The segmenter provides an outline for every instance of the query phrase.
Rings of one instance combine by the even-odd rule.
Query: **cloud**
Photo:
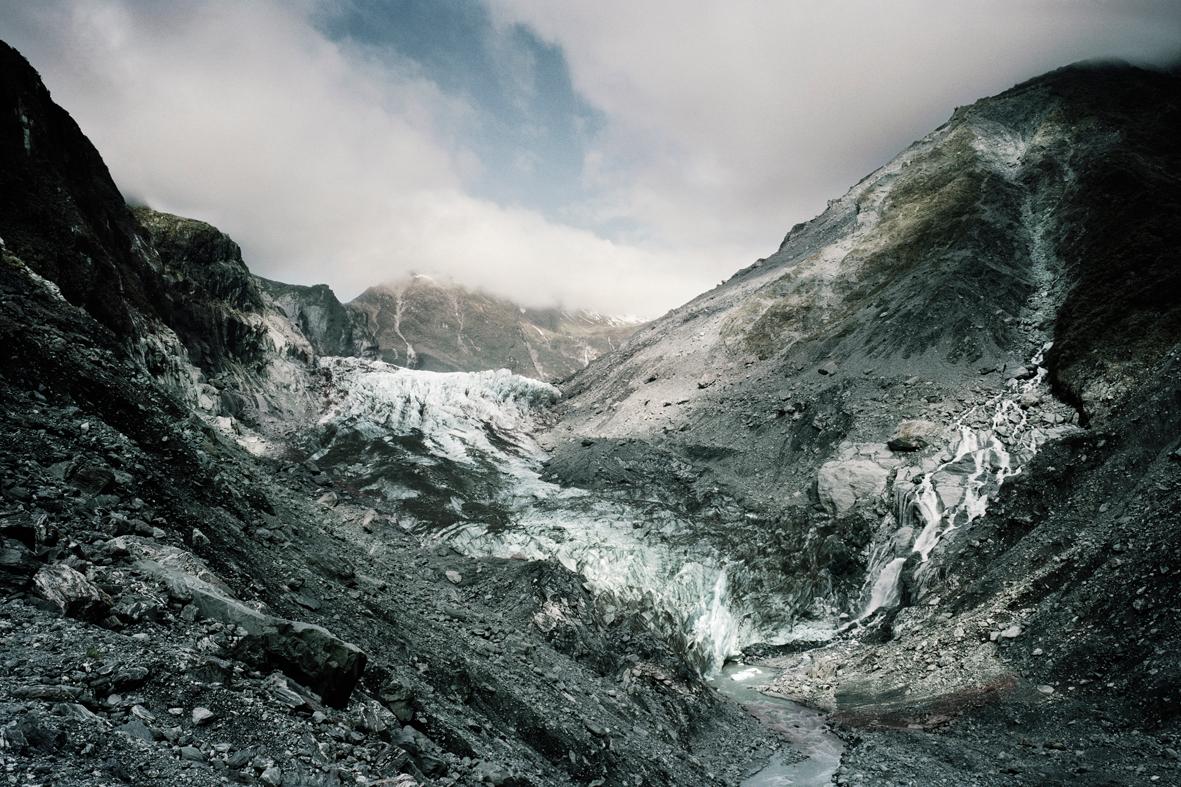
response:
[[[600,201],[665,243],[762,243],[768,252],[789,225],[817,214],[831,199],[948,117],[954,108],[1051,69],[1081,59],[1104,57],[1157,61],[1181,52],[1181,3],[1026,0],[951,3],[944,0],[843,0],[831,2],[769,2],[765,0],[600,0],[594,3],[555,3],[548,0],[490,0],[499,24],[523,24],[564,51],[576,89],[609,120],[589,159],[588,174],[605,192]]]
[[[156,5],[113,1],[23,7],[13,41],[42,73],[56,100],[71,112],[102,153],[120,187],[130,197],[160,209],[208,220],[238,240],[252,269],[265,276],[303,283],[327,281],[346,299],[368,286],[415,270],[436,273],[537,304],[558,303],[650,315],[694,295],[704,282],[682,275],[683,255],[613,243],[587,230],[553,222],[538,213],[473,197],[466,186],[482,167],[461,137],[475,110],[463,101],[444,93],[418,69],[362,47],[352,49],[330,41],[310,23],[312,7],[268,2]],[[709,268],[695,252],[698,270]]]
[[[411,6],[415,19],[384,16],[385,28],[366,24],[381,7],[353,5],[348,30],[377,30],[371,37],[333,33],[323,20],[340,10],[327,2],[265,0],[158,3],[141,0],[62,1],[0,5],[0,30],[41,71],[51,90],[95,142],[124,192],[155,207],[208,220],[238,239],[254,271],[295,283],[329,282],[343,298],[412,270],[439,274],[539,305],[552,302],[651,316],[684,301],[776,247],[786,228],[819,212],[824,203],[950,115],[951,108],[1072,60],[1103,55],[1147,60],[1171,54],[1181,37],[1181,7],[1175,3],[1048,0],[953,4],[935,0],[781,3],[734,0],[556,3],[545,0],[489,0],[494,25],[480,7]],[[480,88],[502,84],[508,100],[486,98]],[[498,71],[495,80],[462,77],[483,68]],[[454,17],[462,32],[435,29]]]

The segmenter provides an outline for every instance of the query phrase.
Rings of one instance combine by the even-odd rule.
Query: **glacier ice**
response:
[[[555,386],[505,371],[443,373],[405,369],[381,362],[351,358],[323,358],[326,396],[319,426],[334,435],[359,435],[371,445],[409,434],[420,438],[427,455],[416,457],[419,462],[448,462],[497,477],[495,500],[509,509],[512,521],[496,525],[463,514],[462,501],[452,501],[458,521],[450,525],[424,524],[419,533],[425,538],[444,541],[467,555],[554,561],[581,575],[604,602],[640,610],[705,672],[713,671],[745,645],[782,638],[758,625],[758,616],[731,596],[730,573],[736,568],[693,537],[696,527],[665,510],[655,510],[548,483],[539,475],[545,454],[532,437],[538,411],[562,396]],[[366,487],[397,500],[413,494],[387,478]],[[330,455],[331,443],[312,457],[318,461]],[[363,462],[364,453],[354,451],[349,460]]]

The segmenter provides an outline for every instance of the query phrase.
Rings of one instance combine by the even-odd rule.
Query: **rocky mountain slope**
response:
[[[126,206],[97,153],[19,54],[0,43],[0,505],[0,756],[8,779],[31,784],[457,784],[686,783],[706,778],[729,782],[779,744],[756,722],[708,690],[677,652],[647,626],[622,621],[612,632],[578,576],[552,561],[471,560],[400,525],[401,508],[307,459],[346,429],[317,423],[353,367],[414,376],[359,357],[327,362],[320,353],[372,347],[367,335],[323,292],[263,283],[249,274],[234,243],[206,224]],[[426,449],[405,454],[423,466],[446,460]],[[417,401],[419,417],[434,404]]]
[[[557,381],[586,366],[591,360],[618,347],[640,324],[635,320],[609,317],[592,312],[526,308],[508,300],[417,274],[400,281],[370,288],[347,305],[365,315],[374,328],[383,360],[404,366],[435,371],[471,371],[506,368],[518,374],[549,381]]]
[[[259,284],[285,316],[310,340],[317,355],[337,356],[378,357],[380,350],[373,328],[361,313],[343,306],[328,286],[323,284],[310,286],[292,285],[260,278]]]
[[[639,331],[625,346],[567,382],[557,425],[541,442],[553,450],[548,479],[626,498],[652,500],[683,517],[686,534],[727,574],[729,607],[740,622],[735,644],[788,643],[769,664],[783,672],[774,688],[854,723],[941,731],[899,736],[866,733],[846,756],[842,782],[869,784],[922,772],[920,783],[1130,783],[1175,780],[1181,653],[1175,603],[1179,580],[1181,391],[1181,271],[1175,255],[1181,230],[1181,79],[1117,64],[1059,70],[967,107],[787,235],[777,252]]]

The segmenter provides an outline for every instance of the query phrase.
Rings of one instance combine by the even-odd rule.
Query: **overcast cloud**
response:
[[[369,285],[415,270],[448,276],[535,304],[553,302],[652,316],[683,301],[774,249],[788,227],[819,212],[830,199],[947,117],[954,107],[1075,59],[1105,57],[1157,63],[1176,55],[1181,37],[1181,2],[1037,2],[735,2],[491,0],[491,6],[393,0],[386,2],[138,2],[131,0],[32,3],[0,0],[0,37],[22,50],[100,150],[125,194],[158,208],[211,221],[240,242],[253,271],[298,284],[327,281],[347,300]]]

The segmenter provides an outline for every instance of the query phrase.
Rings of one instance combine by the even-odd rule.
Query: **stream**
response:
[[[761,667],[735,663],[729,663],[709,681],[720,693],[736,702],[755,718],[790,744],[790,748],[777,753],[759,770],[743,780],[742,787],[779,787],[783,785],[801,785],[805,786],[828,785],[839,767],[844,747],[842,741],[829,729],[823,714],[794,702],[762,693],[759,689],[776,677],[776,672]],[[798,761],[794,755],[797,751],[806,758]]]

